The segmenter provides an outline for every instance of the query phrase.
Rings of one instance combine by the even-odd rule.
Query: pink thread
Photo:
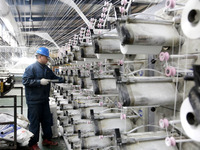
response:
[[[159,126],[162,128],[168,128],[169,124],[169,122],[165,117],[164,119],[160,119],[159,122]]]
[[[165,52],[165,59],[166,61],[169,60],[169,56],[170,57],[168,52]]]
[[[126,114],[121,114],[120,117],[121,120],[125,120],[126,118]]]
[[[87,121],[87,124],[91,124],[91,121]]]
[[[103,72],[103,70],[99,70],[99,74],[102,74]]]
[[[103,102],[99,102],[99,106],[103,106]]]
[[[91,18],[90,21],[93,22],[96,20],[93,18]]]
[[[97,96],[101,99],[103,97],[101,96]]]
[[[159,57],[160,61],[164,61],[165,59],[165,61],[169,60],[169,56],[170,57],[168,52],[161,52],[159,55]]]
[[[87,33],[90,33],[90,31],[91,30],[87,29]]]
[[[107,12],[107,8],[105,7],[103,7],[102,11],[103,13]]]
[[[90,36],[90,33],[86,33],[86,36]]]
[[[104,1],[106,2],[103,3],[105,4],[103,5],[108,7],[109,6],[109,2]]]
[[[123,7],[119,7],[121,13],[123,14],[125,12],[125,8]]]
[[[176,145],[176,141],[174,137],[166,137],[165,142],[166,145],[169,146],[175,146]]]
[[[123,107],[121,106],[123,105],[119,102],[117,103],[119,108]]]
[[[119,60],[118,64],[121,65],[125,64],[124,63],[124,61],[123,60]]]
[[[171,142],[171,145],[174,146],[176,145],[176,141],[174,137],[172,137],[170,138]]]
[[[168,66],[165,70],[165,74],[167,77],[171,76],[171,68]]]
[[[101,13],[101,17],[104,18],[106,17],[106,14],[105,13]]]
[[[168,8],[173,9],[175,7],[176,3],[176,1],[174,0],[166,0],[165,6]]]
[[[121,5],[125,5],[124,6],[127,4],[127,0],[121,0]]]
[[[171,76],[175,76],[176,74],[176,69],[174,67],[168,66],[165,70],[165,74],[167,77]]]
[[[99,135],[99,139],[103,139],[105,137],[103,135]]]
[[[103,64],[100,62],[99,61],[98,66],[101,66]]]
[[[176,69],[173,67],[171,67],[171,75],[174,76],[175,76],[176,72]]]
[[[167,77],[171,76],[175,76],[176,72],[176,69],[174,67],[168,66],[165,70],[165,74]]]
[[[169,137],[166,137],[165,139],[165,143],[168,147],[171,146],[171,142]]]
[[[100,24],[99,22],[97,26],[99,27],[97,28],[99,28],[103,27],[102,26],[101,22]]]
[[[88,39],[86,39],[86,42],[89,43],[91,41]]]
[[[104,21],[103,17],[102,19],[101,17],[99,20],[100,23],[103,23]]]

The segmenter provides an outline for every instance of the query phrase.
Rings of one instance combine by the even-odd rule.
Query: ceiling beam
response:
[[[55,3],[56,2],[58,1],[56,0],[34,0],[34,5],[40,5],[45,2],[45,4],[50,5]],[[24,0],[17,0],[16,3],[17,1],[17,5],[24,5]],[[89,4],[92,2],[89,0],[84,0],[80,3],[85,4]],[[30,1],[32,0],[25,0],[25,5],[27,5],[28,6]],[[7,1],[10,6],[11,6],[14,4],[12,3],[8,0]],[[74,0],[75,3],[79,3],[80,0]],[[63,4],[60,2],[59,2],[59,3]],[[118,0],[113,0],[116,1]]]
[[[54,30],[57,32],[61,32],[65,31],[72,30],[83,27],[79,25],[75,25],[77,26],[70,27],[66,26],[68,27],[60,28],[60,26],[48,28],[49,29],[45,28],[42,28],[38,26],[39,27],[35,27],[33,30],[32,28],[27,26],[26,28],[21,28],[21,30],[22,32],[27,31],[29,31],[29,29],[35,31],[50,31],[54,32]],[[59,31],[56,30],[59,29]]]
[[[22,17],[19,21],[18,17],[15,17],[16,22],[23,21],[21,22],[26,22],[24,21],[29,22],[31,18],[33,22],[34,20],[34,22],[37,21],[43,21],[44,19],[43,15],[42,17],[31,17],[33,18],[27,17]],[[65,17],[67,18],[59,17],[45,17],[45,21],[50,21],[54,20],[52,21],[59,20],[64,20],[62,21],[71,20],[75,18],[73,17]],[[80,16],[77,16],[75,20],[80,20],[81,19]]]

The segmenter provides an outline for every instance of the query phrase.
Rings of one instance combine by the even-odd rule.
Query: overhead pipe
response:
[[[11,12],[9,7],[5,1],[6,0],[1,0],[0,11],[0,17],[4,23],[11,34],[17,39],[20,46],[24,46],[25,44],[25,40],[21,33],[21,31],[18,26]]]

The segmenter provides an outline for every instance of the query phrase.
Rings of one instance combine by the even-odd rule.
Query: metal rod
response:
[[[189,142],[193,142],[195,140],[189,139],[179,139],[181,140],[176,140],[176,143]]]
[[[143,108],[156,107],[160,107],[160,105],[150,105],[148,106],[132,106],[128,107],[130,106],[123,107],[124,109],[135,108]]]
[[[122,82],[128,82],[129,83],[134,82],[132,83],[139,82],[146,82],[144,83],[149,82],[171,82],[174,80],[172,78],[164,77],[131,77],[133,78],[129,77],[128,79],[122,80]]]
[[[68,141],[65,137],[66,136],[62,136],[66,145],[68,150],[72,150],[70,145]]]
[[[17,98],[15,94],[14,99],[14,146],[18,147],[17,146]]]
[[[57,79],[53,80],[50,80],[48,81],[53,83],[54,82],[59,82],[59,80]]]
[[[22,105],[21,110],[21,114],[23,114],[23,87],[21,87],[21,107]]]
[[[182,122],[179,120],[172,120],[168,122],[171,124],[172,125],[173,124],[177,124]]]
[[[13,120],[12,122],[10,121],[8,122],[1,122],[0,125],[13,124],[14,124]]]
[[[176,8],[166,10],[169,12],[175,11],[182,10],[185,8],[183,7],[180,7]]]
[[[166,136],[162,136],[158,137],[150,137],[144,138],[134,139],[138,142],[146,141],[157,140],[161,140],[166,138]]]
[[[198,57],[198,55],[194,55],[192,54],[190,55],[170,55],[170,58],[173,58],[171,59],[176,58],[189,59],[197,59]]]
[[[16,107],[14,106],[10,106],[12,105],[8,106],[0,106],[0,108],[7,108]],[[22,107],[20,106],[15,106],[18,107]]]
[[[21,107],[21,114],[23,114],[23,87],[13,87],[16,89],[20,89],[21,91],[21,106],[17,106],[17,107]]]

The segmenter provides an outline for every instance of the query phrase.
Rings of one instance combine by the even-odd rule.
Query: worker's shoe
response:
[[[42,143],[43,146],[57,146],[58,144],[58,142],[51,141],[46,139],[44,139]]]
[[[37,144],[33,145],[28,149],[33,150],[41,150],[38,146]]]

